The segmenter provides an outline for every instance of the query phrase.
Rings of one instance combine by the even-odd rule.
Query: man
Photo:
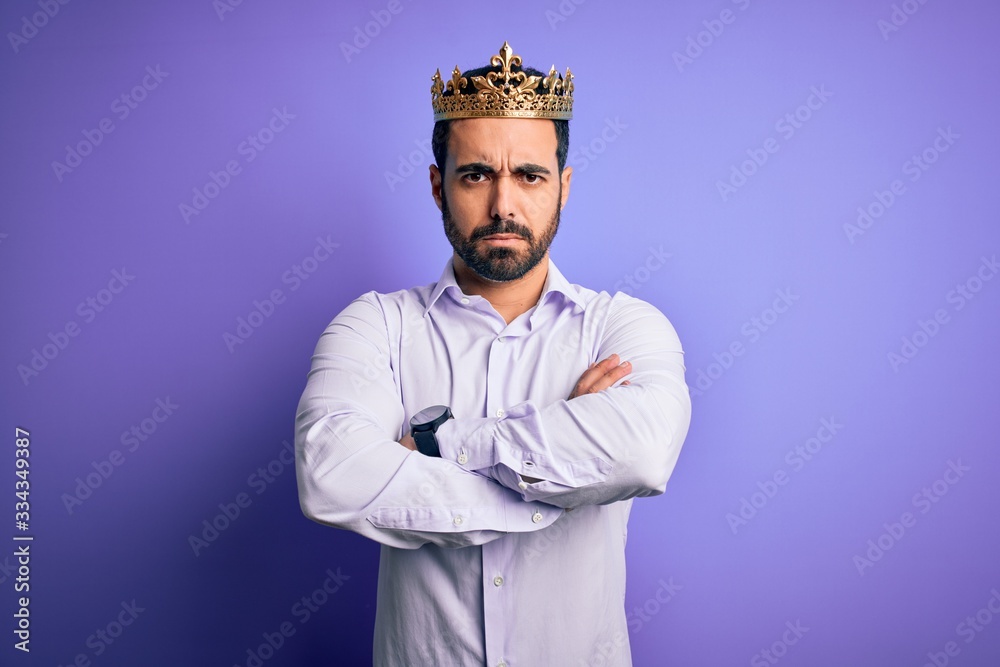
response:
[[[523,68],[506,41],[489,66],[461,74],[457,67],[445,89],[438,70],[431,81],[436,165],[430,165],[431,188],[454,252],[437,283],[387,294],[368,291],[342,310],[321,335],[295,421],[297,473],[302,510],[311,520],[357,532],[381,543],[373,662],[378,666],[456,665],[521,666],[631,665],[624,602],[626,529],[632,498],[662,494],[688,429],[691,412],[681,346],[670,322],[652,305],[622,293],[597,292],[568,282],[547,255],[569,193],[572,169],[565,166],[573,88],[572,76]]]

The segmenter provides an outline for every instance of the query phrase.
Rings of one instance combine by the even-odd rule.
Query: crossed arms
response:
[[[381,304],[373,291],[354,300],[333,320],[320,337],[296,415],[296,466],[301,508],[311,520],[360,533],[380,543],[401,548],[416,548],[428,542],[447,548],[482,544],[512,532],[530,532],[550,525],[568,508],[662,494],[675,465],[690,422],[690,399],[684,379],[683,353],[674,328],[654,306],[623,294],[615,295],[598,350],[599,363],[585,370],[570,398],[542,406],[530,400],[511,406],[502,418],[455,418],[437,429],[441,458],[428,457],[408,448],[408,436],[396,442],[405,413],[390,368],[372,377],[370,360],[388,358],[390,346]],[[620,367],[613,353],[632,364]],[[629,381],[611,386],[627,374]]]

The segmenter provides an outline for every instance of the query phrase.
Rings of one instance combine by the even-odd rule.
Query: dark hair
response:
[[[447,148],[451,121],[447,120],[435,122],[432,135],[432,150],[437,166],[443,175],[447,156]],[[566,164],[569,142],[569,120],[553,120],[557,141],[556,155],[560,176]],[[462,94],[474,93],[475,89],[472,83],[472,76],[485,76],[489,71],[499,72],[501,68],[488,66],[466,71],[461,75],[467,79],[467,85],[461,90]],[[511,72],[523,71],[526,75],[543,77],[547,75],[535,69],[528,67],[520,68],[512,65]],[[454,94],[451,90],[446,90],[441,96],[450,96]]]

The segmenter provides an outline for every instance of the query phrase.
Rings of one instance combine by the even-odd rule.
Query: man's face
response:
[[[433,164],[431,170],[433,191],[441,209],[445,232],[456,253],[468,267],[484,279],[501,282],[517,280],[537,265],[545,256],[558,228],[561,209],[568,194],[572,168],[566,167],[560,179],[556,154],[557,141],[554,126],[550,120],[509,118],[477,118],[452,121],[444,178]],[[508,238],[488,238],[501,234]]]

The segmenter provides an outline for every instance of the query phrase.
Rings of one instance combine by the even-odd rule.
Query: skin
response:
[[[484,296],[508,324],[538,303],[547,276],[548,250],[558,227],[560,214],[569,196],[573,167],[565,167],[560,175],[556,154],[557,140],[553,124],[550,120],[521,118],[471,118],[451,122],[444,175],[435,164],[429,165],[432,195],[442,214],[446,234],[454,249],[454,266],[457,283],[465,294]],[[592,365],[582,374],[569,399],[606,389],[631,372],[631,364],[614,354]],[[485,236],[506,232],[520,237],[511,244],[490,244]],[[416,452],[416,443],[408,433],[399,443]],[[521,475],[528,484],[540,480]]]
[[[518,118],[475,118],[452,121],[444,175],[435,164],[429,167],[432,195],[444,218],[446,234],[455,249],[454,262],[456,280],[464,293],[484,296],[508,323],[535,305],[540,296],[547,275],[548,249],[558,224],[558,216],[569,196],[573,168],[567,166],[560,175],[555,151],[557,144],[553,123],[549,120]],[[494,280],[473,270],[462,256],[459,246],[462,242],[474,244],[474,254],[495,273],[525,274],[514,279]],[[512,247],[492,247],[481,237],[496,231],[512,232],[524,238]],[[526,265],[534,249],[542,251],[531,267]],[[447,196],[447,217],[443,204]]]

